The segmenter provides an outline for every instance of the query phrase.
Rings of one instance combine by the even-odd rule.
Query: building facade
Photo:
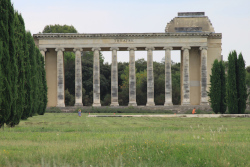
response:
[[[64,51],[75,51],[75,106],[82,106],[82,88],[81,51],[94,51],[93,62],[93,106],[101,106],[100,99],[100,72],[99,55],[100,51],[110,51],[112,55],[111,74],[111,106],[119,106],[118,101],[118,74],[117,51],[129,51],[129,106],[136,106],[136,85],[135,62],[136,51],[147,50],[147,106],[154,106],[154,92],[153,59],[153,54],[155,50],[165,50],[165,106],[172,105],[172,91],[171,68],[171,50],[181,50],[181,105],[208,105],[208,99],[207,94],[210,78],[212,65],[215,59],[221,60],[221,45],[222,33],[214,33],[214,29],[209,19],[204,12],[186,12],[180,14],[168,23],[163,33],[117,33],[95,34],[33,34],[36,45],[40,50],[45,60],[46,75],[48,88],[48,107],[56,106],[59,107],[65,107],[65,95],[64,62],[63,55]]]

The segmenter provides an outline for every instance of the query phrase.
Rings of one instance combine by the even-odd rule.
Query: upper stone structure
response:
[[[177,32],[186,32],[184,33],[192,32],[190,33],[199,32],[210,32],[214,33],[215,32],[211,22],[207,16],[205,16],[205,12],[179,12],[178,15],[178,17],[176,17],[169,22],[166,27],[165,30],[166,33]]]

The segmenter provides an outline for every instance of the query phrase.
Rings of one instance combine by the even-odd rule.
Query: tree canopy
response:
[[[72,26],[66,25],[62,25],[57,24],[53,25],[46,25],[43,30],[42,33],[78,33],[76,29],[71,25]]]

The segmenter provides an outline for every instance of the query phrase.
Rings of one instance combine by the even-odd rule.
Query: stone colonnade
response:
[[[65,107],[65,97],[64,91],[65,87],[64,78],[64,67],[63,54],[64,48],[56,48],[55,50],[57,53],[57,107]],[[190,85],[189,62],[189,53],[190,47],[185,46],[181,48],[183,51],[183,60],[182,65],[183,73],[182,78],[183,84],[181,85],[182,89],[182,105],[190,105]],[[102,48],[92,48],[93,54],[93,106],[101,106],[100,99],[100,70],[99,53]],[[200,105],[208,105],[207,90],[207,47],[200,47],[200,54],[201,58],[200,73]],[[138,48],[128,47],[129,55],[129,106],[137,106],[136,97],[136,84],[135,61],[135,52]],[[75,56],[75,106],[83,106],[82,101],[82,79],[81,54],[82,48],[74,48]],[[118,74],[117,51],[120,49],[117,47],[111,47],[110,49],[112,53],[111,76],[111,106],[119,106],[118,99]],[[173,105],[172,100],[172,90],[171,67],[171,53],[172,47],[167,46],[163,48],[165,51],[165,101],[164,106],[169,106]],[[155,106],[154,99],[154,86],[153,63],[153,55],[154,47],[146,47],[147,53],[147,106]],[[46,48],[40,48],[41,53],[45,59]]]

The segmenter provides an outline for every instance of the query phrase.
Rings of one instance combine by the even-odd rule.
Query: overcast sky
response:
[[[166,24],[176,17],[178,12],[205,12],[205,15],[209,17],[214,27],[216,33],[222,33],[222,55],[226,61],[230,51],[235,50],[242,53],[246,62],[246,66],[250,66],[250,0],[123,0],[50,0],[12,0],[15,10],[22,14],[26,25],[26,30],[30,30],[32,34],[34,34],[42,31],[46,25],[61,24],[73,25],[79,33],[134,33],[157,32],[165,32],[165,28]],[[129,61],[128,52],[120,51],[118,54],[118,61]],[[164,51],[154,51],[154,61],[160,61],[164,56]],[[172,51],[172,60],[176,62],[180,60],[179,51]],[[146,58],[146,51],[136,51],[136,59],[142,58]],[[111,56],[111,52],[104,52],[105,61],[110,62]]]

